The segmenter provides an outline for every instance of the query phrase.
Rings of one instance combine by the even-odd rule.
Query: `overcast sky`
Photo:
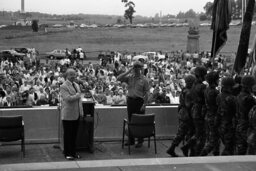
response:
[[[90,14],[96,14],[119,15],[123,15],[124,11],[124,4],[119,0],[25,0],[25,11],[30,12],[34,11],[53,14],[75,14],[79,13]],[[133,0],[136,6],[135,7],[136,12],[135,15],[149,16],[153,16],[161,11],[163,15],[172,14],[176,15],[180,11],[184,12],[192,9],[197,12],[202,12],[204,6],[208,1],[213,2],[213,0]],[[21,0],[0,0],[0,11],[4,10],[9,11],[17,11],[21,9]]]

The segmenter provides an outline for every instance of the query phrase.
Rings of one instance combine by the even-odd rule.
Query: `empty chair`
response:
[[[129,137],[130,137],[129,134],[133,134],[131,135],[135,138],[148,138],[148,147],[150,147],[150,138],[153,137],[154,139],[155,155],[157,152],[156,142],[155,127],[155,115],[153,114],[133,114],[130,122],[125,119],[124,118],[123,127],[122,148],[124,148],[124,138],[125,134],[128,138],[128,142],[129,142],[130,142]],[[128,149],[130,155],[130,144],[128,143]]]
[[[25,152],[24,135],[24,124],[22,116],[0,116],[0,142],[8,142],[21,140],[21,150],[23,153],[23,157],[25,157]]]

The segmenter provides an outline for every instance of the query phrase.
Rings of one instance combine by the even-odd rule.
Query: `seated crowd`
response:
[[[90,91],[97,104],[108,105],[125,105],[126,101],[127,85],[116,80],[118,75],[126,71],[131,67],[133,62],[132,57],[137,54],[130,55],[125,53],[118,59],[114,58],[107,61],[102,60],[95,64],[83,62],[76,60],[71,60],[67,58],[59,61],[52,61],[48,64],[27,62],[21,61],[13,63],[12,61],[4,60],[1,61],[0,72],[0,107],[9,106],[26,105],[30,106],[39,105],[58,105],[59,101],[59,86],[65,81],[65,72],[68,67],[72,67],[76,69],[78,74],[77,81],[83,91]],[[203,65],[209,68],[210,65],[208,53],[205,52],[194,54],[185,53],[181,51],[175,51],[165,55],[165,59],[149,58],[148,60],[140,59],[144,64],[144,75],[148,78],[150,85],[149,104],[156,104],[160,103],[173,104],[178,104],[180,92],[185,85],[184,77],[190,73],[197,65]],[[220,56],[216,61],[216,66],[220,71],[220,75],[229,75],[231,73],[226,64],[225,59]]]

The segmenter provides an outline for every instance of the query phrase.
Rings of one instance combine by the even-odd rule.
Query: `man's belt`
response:
[[[132,97],[128,96],[129,99],[136,100],[143,100],[143,98],[139,97]]]

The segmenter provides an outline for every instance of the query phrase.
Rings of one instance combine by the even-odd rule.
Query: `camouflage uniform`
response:
[[[248,135],[247,141],[248,145],[248,154],[251,155],[255,155],[256,153],[256,106],[254,106],[250,111],[248,116],[249,120]]]
[[[247,151],[247,134],[249,123],[248,114],[252,107],[256,104],[254,99],[251,93],[252,86],[254,85],[254,78],[251,76],[244,76],[242,79],[241,84],[242,82],[242,90],[238,96],[237,97],[237,103],[236,124],[237,122],[236,129],[236,140],[237,154],[240,155],[245,155]]]
[[[207,139],[207,143],[206,143],[204,148],[201,153],[201,156],[204,156],[211,152],[213,149],[213,154],[216,155],[220,154],[219,153],[219,146],[218,139],[219,141],[218,133],[216,125],[216,117],[217,109],[218,107],[216,103],[216,99],[220,91],[216,90],[216,86],[218,85],[218,81],[219,77],[217,72],[209,72],[211,73],[207,74],[206,79],[209,84],[209,87],[207,87],[204,93],[205,95],[206,111],[206,115],[205,122],[206,120]]]
[[[186,87],[182,89],[182,91],[180,95],[180,103],[178,109],[179,124],[178,131],[175,138],[174,139],[171,146],[167,151],[167,153],[171,155],[173,157],[177,157],[176,153],[175,152],[175,147],[179,145],[181,141],[185,139],[185,136],[189,133],[193,132],[193,123],[191,117],[191,112],[193,97],[191,93],[191,86],[187,85],[186,86]],[[194,76],[190,75],[185,78],[186,84],[193,84],[194,80],[195,80]]]
[[[221,155],[233,155],[234,153],[234,127],[233,122],[235,117],[236,109],[236,100],[235,96],[232,95],[232,86],[234,85],[234,81],[232,78],[226,77],[228,78],[223,78],[222,83],[222,88],[221,92],[217,97],[217,102],[218,108],[216,120],[217,127],[218,125],[220,138],[224,146],[224,150],[223,150]]]
[[[204,120],[205,116],[205,103],[204,92],[206,88],[206,85],[202,83],[204,81],[204,77],[206,74],[206,69],[203,67],[197,67],[195,70],[195,74],[197,78],[197,79],[193,86],[192,90],[193,98],[192,117],[195,130],[195,134],[194,135],[189,142],[192,146],[194,142],[195,143],[194,148],[194,154],[191,154],[196,156],[200,155],[202,149],[203,149],[205,142],[205,128],[204,124],[205,124]]]

